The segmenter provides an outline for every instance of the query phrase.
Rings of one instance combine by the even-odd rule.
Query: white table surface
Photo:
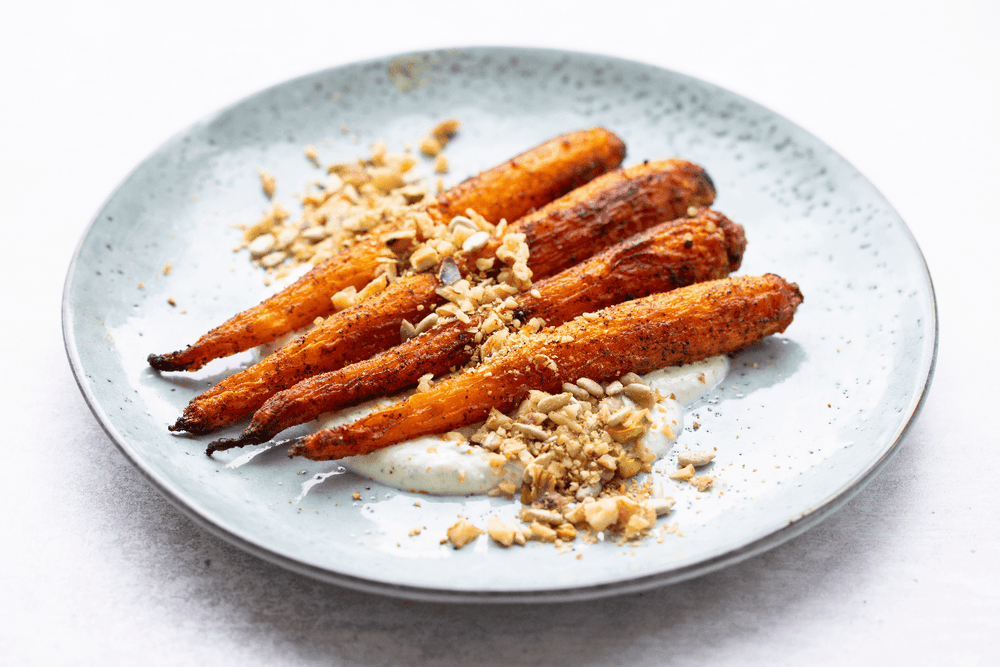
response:
[[[329,3],[170,2],[157,9],[143,3],[96,0],[86,3],[5,3],[0,11],[0,169],[3,197],[4,260],[5,438],[0,476],[0,664],[481,665],[823,664],[994,665],[1000,652],[1000,524],[997,510],[1000,443],[992,418],[997,410],[995,339],[987,331],[998,323],[995,280],[1000,172],[1000,10],[996,2],[782,2],[638,3],[609,10],[610,3],[375,3],[338,8]],[[89,220],[127,172],[173,134],[231,101],[295,75],[362,58],[418,49],[475,44],[538,46],[602,52],[668,67],[737,91],[797,122],[839,151],[876,185],[906,220],[925,254],[937,291],[941,334],[937,371],[922,411],[894,459],[874,481],[834,516],[791,542],[740,564],[678,585],[588,603],[503,606],[412,603],[320,584],[252,557],[205,532],[172,506],[135,471],[98,426],[73,381],[61,340],[60,297],[67,264]]]

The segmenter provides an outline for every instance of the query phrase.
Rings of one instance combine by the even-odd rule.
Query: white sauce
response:
[[[405,490],[441,494],[462,495],[487,493],[504,480],[510,480],[519,488],[524,466],[518,461],[509,461],[501,468],[492,468],[488,463],[488,452],[476,446],[446,441],[435,435],[421,437],[365,455],[342,459],[339,463],[355,473],[380,483]],[[645,446],[659,458],[669,450],[683,426],[683,406],[688,406],[716,386],[724,379],[729,367],[728,357],[722,355],[679,367],[670,367],[647,374],[644,379],[651,387],[665,396],[674,395],[677,400],[666,399],[658,404],[651,414],[653,424],[644,440]],[[363,404],[353,409],[320,416],[317,430],[353,421],[370,412],[392,403],[394,399],[382,399]],[[664,434],[666,430],[675,434],[673,439]],[[468,435],[475,431],[475,427],[464,430]]]

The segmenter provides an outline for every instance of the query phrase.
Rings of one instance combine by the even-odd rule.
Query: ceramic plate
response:
[[[69,270],[64,297],[64,338],[77,380],[96,416],[121,451],[169,499],[216,535],[263,558],[315,578],[391,595],[438,600],[551,600],[593,597],[638,590],[702,574],[761,552],[805,530],[839,507],[879,470],[896,448],[920,405],[932,372],[936,346],[935,304],[928,270],[906,226],[870,183],[831,149],[789,121],[729,91],[671,71],[605,56],[542,50],[470,48],[381,59],[329,69],[270,88],[207,118],[166,143],[127,178],[88,227]],[[266,206],[256,171],[264,166],[278,178],[278,198],[287,203],[320,172],[304,157],[304,146],[316,145],[323,163],[360,158],[380,138],[398,152],[447,116],[462,119],[462,132],[447,150],[454,182],[565,131],[601,124],[628,144],[627,164],[676,155],[705,165],[718,187],[717,208],[746,227],[749,244],[741,274],[773,272],[798,283],[806,299],[786,333],[737,355],[724,384],[691,411],[676,448],[715,449],[717,485],[708,494],[665,480],[678,504],[663,523],[680,529],[635,547],[575,542],[567,554],[540,543],[504,550],[483,537],[459,552],[439,543],[459,513],[482,525],[490,512],[513,513],[513,503],[482,497],[435,497],[398,491],[348,474],[332,475],[300,499],[304,482],[337,466],[290,459],[274,449],[235,469],[224,466],[240,452],[204,456],[205,439],[177,437],[166,430],[191,398],[246,362],[247,355],[216,362],[194,375],[154,373],[144,361],[148,353],[175,350],[270,292],[245,254],[231,251],[240,238],[234,224],[255,221]],[[662,478],[676,464],[668,456],[653,473]]]

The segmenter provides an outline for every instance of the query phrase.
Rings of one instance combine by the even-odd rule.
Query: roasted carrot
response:
[[[582,262],[534,285],[536,292],[519,294],[513,316],[523,324],[537,316],[553,327],[577,316],[625,301],[703,281],[721,278],[738,269],[746,244],[743,228],[719,213],[703,208],[691,217],[669,221],[635,235]],[[487,317],[481,314],[468,325],[456,320],[434,328],[402,344],[366,360],[303,381],[271,397],[255,414],[252,423],[238,438],[221,440],[211,444],[206,453],[263,442],[285,429],[308,422],[322,413],[344,408],[378,396],[391,395],[417,383],[419,378],[428,373],[439,375],[468,361],[473,354],[472,346]]]
[[[424,273],[401,278],[376,296],[337,313],[254,366],[229,377],[192,401],[171,429],[203,434],[230,424],[258,409],[270,396],[312,376],[362,360],[399,343],[399,326],[404,319],[415,321],[420,313],[431,312],[442,300],[435,291],[439,284],[434,274]],[[716,193],[702,168],[679,159],[646,163],[604,175],[511,225],[510,232],[524,233],[530,254],[528,265],[536,279],[551,275],[643,229],[684,215],[689,207],[710,204]],[[478,251],[456,255],[458,265],[474,266],[474,258],[490,257],[500,242],[495,240]]]
[[[579,317],[547,333],[535,334],[475,367],[390,407],[372,413],[352,423],[323,430],[297,440],[290,453],[316,460],[327,460],[366,453],[419,436],[449,431],[484,420],[492,407],[507,413],[519,404],[531,389],[558,391],[564,382],[574,382],[583,376],[604,383],[629,372],[643,373],[739,350],[771,334],[785,331],[803,298],[796,285],[770,274],[760,277],[738,277],[706,282],[620,304],[599,311],[594,318]]]
[[[618,166],[624,157],[625,145],[612,133],[601,127],[564,135],[546,142],[492,169],[466,180],[438,197],[426,210],[432,217],[445,222],[471,208],[495,224],[501,219],[515,220]],[[294,284],[205,334],[194,344],[181,351],[148,357],[149,364],[159,371],[195,371],[213,359],[228,356],[274,340],[289,332],[304,328],[317,317],[323,317],[334,311],[330,298],[345,287],[362,288],[374,278],[389,235],[400,227],[390,224],[350,248],[318,265]]]

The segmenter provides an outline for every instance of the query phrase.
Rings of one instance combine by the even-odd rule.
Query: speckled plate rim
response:
[[[344,64],[280,82],[231,103],[172,136],[129,172],[103,202],[81,236],[67,270],[61,306],[64,344],[74,377],[90,409],[105,432],[130,463],[172,504],[213,535],[268,562],[312,578],[361,591],[412,600],[475,603],[483,602],[534,603],[577,601],[638,592],[690,579],[733,565],[774,548],[805,532],[836,512],[861,491],[889,462],[921,411],[937,362],[939,330],[935,291],[926,260],[911,232],[899,214],[866,178],[838,153],[796,123],[749,98],[716,85],[654,64],[597,53],[535,48],[493,46],[483,47],[466,46],[455,49],[439,49],[387,55]],[[846,482],[841,489],[788,525],[716,556],[650,575],[585,586],[562,586],[525,592],[496,590],[466,591],[375,581],[334,571],[287,555],[221,526],[178,493],[131,448],[126,437],[115,428],[83,377],[85,372],[73,333],[73,312],[70,295],[81,251],[90,233],[100,222],[100,214],[125,183],[147,162],[161,150],[189,132],[198,124],[206,122],[269,90],[322,74],[397,58],[418,58],[464,48],[486,50],[500,56],[539,54],[569,58],[594,57],[633,66],[637,65],[693,81],[707,88],[718,90],[764,110],[823,145],[869,184],[896,216],[923,268],[931,318],[925,325],[925,348],[930,348],[919,374],[925,378],[920,391],[913,394],[901,415],[897,429],[882,452],[860,473]]]

